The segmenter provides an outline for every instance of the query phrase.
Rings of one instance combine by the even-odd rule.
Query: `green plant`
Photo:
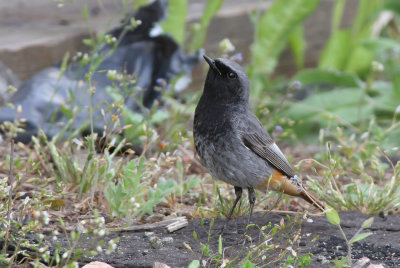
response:
[[[64,231],[64,234],[68,245],[61,246],[58,242],[61,235],[55,230],[52,234],[52,239],[54,246],[49,245],[50,238],[45,240],[45,235],[38,231],[50,223],[51,218],[47,210],[53,203],[46,202],[56,195],[43,189],[39,195],[35,195],[35,191],[25,197],[26,193],[21,191],[22,184],[27,182],[19,174],[15,174],[15,171],[20,171],[23,165],[33,167],[33,171],[39,172],[31,158],[21,164],[14,163],[14,143],[12,140],[11,145],[11,152],[9,156],[9,176],[0,181],[0,226],[2,227],[0,233],[0,242],[2,246],[0,257],[0,266],[11,266],[20,264],[21,260],[29,261],[38,265],[45,263],[48,265],[58,267],[75,267],[77,259],[88,253],[78,246],[82,240],[82,237],[90,235],[92,244],[86,248],[90,250],[89,255],[96,255],[104,246],[102,238],[106,232],[104,224],[104,218],[97,217],[95,221],[91,222],[91,226],[85,227],[86,234],[74,231],[67,233],[65,223],[60,219],[60,225]],[[112,240],[107,245],[110,252],[116,248],[115,244],[118,240]],[[44,183],[43,188],[48,184]]]
[[[79,194],[81,195],[90,191],[92,195],[98,186],[105,182],[110,175],[116,173],[115,169],[118,170],[121,163],[117,160],[114,165],[112,161],[124,143],[120,143],[112,154],[106,153],[103,155],[96,154],[95,150],[92,146],[96,139],[96,135],[91,135],[85,138],[84,143],[76,139],[71,142],[64,143],[62,148],[58,148],[56,144],[57,137],[50,141],[41,131],[39,138],[31,137],[36,151],[43,158],[42,165],[59,181],[79,188]],[[77,156],[76,153],[80,151],[86,155],[84,162],[81,158],[82,155]],[[81,151],[82,147],[88,151],[86,152]],[[49,151],[50,155],[47,154],[46,147]]]
[[[59,267],[76,267],[78,260],[84,256],[95,256],[104,251],[108,254],[116,250],[116,244],[119,240],[119,238],[113,239],[105,243],[104,237],[108,232],[105,226],[105,221],[103,217],[101,217],[95,212],[94,218],[87,221],[81,221],[80,225],[83,231],[74,231],[67,232],[65,222],[60,218],[58,219],[60,226],[63,231],[62,235],[57,231],[52,231],[52,243],[42,243],[45,236],[41,235],[39,244],[42,244],[37,251],[41,253],[40,258],[44,262],[50,266]],[[39,259],[36,259],[36,264],[39,265]],[[88,244],[82,245],[86,241],[90,241]]]
[[[256,264],[262,266],[275,265],[279,263],[285,263],[288,258],[298,265],[300,264],[299,256],[296,251],[296,245],[298,242],[300,232],[301,220],[302,222],[300,215],[293,218],[286,214],[286,218],[282,218],[279,224],[272,225],[271,223],[260,227],[256,225],[253,226],[260,230],[258,241],[254,241],[254,247],[252,247],[247,256],[247,259]]]
[[[343,12],[346,5],[346,1],[336,1],[335,6],[333,10],[331,36],[321,54],[318,67],[324,69],[331,68],[335,70],[351,72],[361,74],[368,72],[370,64],[374,57],[373,53],[362,45],[362,40],[373,37],[373,27],[380,10],[383,10],[383,1],[375,0],[363,0],[359,1],[358,10],[353,22],[351,29],[338,29],[342,20]]]
[[[111,122],[111,127],[106,129],[108,130],[106,136],[109,141],[111,139],[123,133],[124,138],[132,144],[136,145],[140,144],[144,141],[144,153],[148,148],[158,137],[157,132],[154,125],[164,120],[168,117],[168,113],[158,109],[157,105],[153,106],[147,115],[131,110],[124,105],[125,101],[125,97],[122,95],[132,96],[136,96],[137,87],[131,87],[123,82],[124,92],[120,92],[120,89],[116,86],[106,88],[107,93],[113,98],[114,102],[106,105],[110,108],[106,111],[110,113],[117,108],[116,114],[121,116],[122,125],[118,117],[113,117],[115,122],[113,127]],[[120,129],[124,132],[119,131],[116,133],[112,131],[117,127],[121,127],[121,125],[124,126]],[[121,137],[116,139],[120,141]]]
[[[394,124],[396,121],[400,99],[394,87],[394,83],[374,80],[376,76],[380,74],[376,67],[370,67],[376,70],[370,73],[366,82],[362,82],[357,76],[351,74],[345,73],[317,70],[303,72],[294,77],[304,85],[314,85],[315,91],[310,96],[299,102],[294,102],[284,111],[281,114],[296,121],[294,128],[299,138],[307,137],[313,140],[318,132],[318,128],[330,128],[336,126],[343,126],[350,130],[359,133],[365,131],[367,119],[373,117],[377,118],[377,121],[381,127],[386,127]],[[322,83],[334,83],[333,89],[329,90],[318,90],[318,84],[322,85]],[[379,63],[374,62],[373,65],[379,65]]]
[[[218,213],[220,216],[226,218],[229,214],[230,210],[232,207],[234,200],[225,198],[221,195],[220,190],[220,188],[216,185],[215,190],[216,188],[216,193],[217,197],[215,201],[215,208],[214,212]],[[249,213],[250,205],[247,198],[241,198],[232,215],[233,218],[238,216],[245,215]]]
[[[241,267],[239,268],[256,268],[260,266],[257,266],[249,260],[247,260],[239,266]]]
[[[105,190],[105,197],[110,207],[112,215],[121,217],[127,215],[136,217],[140,217],[146,213],[151,214],[153,211],[153,207],[162,202],[167,202],[165,197],[171,194],[174,190],[176,182],[170,179],[165,181],[159,180],[157,184],[152,187],[145,179],[150,174],[145,170],[149,167],[144,157],[132,160],[122,167],[121,178],[115,181],[114,173],[108,177],[106,182],[107,186]]]
[[[400,163],[393,164],[388,155],[397,152],[398,147],[384,147],[384,143],[392,132],[396,133],[400,123],[396,123],[387,129],[383,129],[377,126],[374,120],[371,120],[368,131],[360,134],[350,133],[345,132],[342,128],[335,128],[327,132],[321,131],[320,136],[321,144],[325,144],[326,151],[318,155],[319,161],[313,160],[315,171],[319,170],[319,174],[324,178],[322,182],[314,178],[309,177],[309,187],[314,191],[318,192],[323,199],[331,206],[338,210],[358,210],[362,212],[375,215],[381,213],[386,213],[398,210],[400,205],[400,189],[399,185],[400,181]],[[300,167],[309,160],[304,160],[298,163]]]
[[[195,187],[200,183],[200,179],[198,176],[194,175],[187,176],[186,177],[184,168],[182,164],[182,160],[180,158],[176,163],[176,164],[178,175],[178,183],[176,183],[175,189],[175,193],[179,195],[180,200],[181,204],[183,201],[183,196],[187,194],[191,189]]]
[[[304,1],[300,0],[290,1],[276,0],[262,16],[258,10],[252,17],[255,27],[255,32],[254,41],[251,48],[251,62],[248,68],[249,75],[252,83],[252,95],[255,99],[259,99],[263,94],[263,87],[269,83],[267,76],[273,71],[277,63],[279,56],[290,39],[290,43],[294,49],[298,64],[302,65],[302,55],[305,47],[301,22],[311,14],[314,9],[318,6],[319,0]]]
[[[189,51],[193,52],[198,50],[203,47],[206,36],[207,31],[212,18],[213,18],[221,7],[224,0],[208,0],[205,8],[203,12],[203,15],[199,23],[200,24],[195,24],[192,28],[192,39],[189,45]]]
[[[310,253],[306,253],[306,254],[302,256],[297,256],[299,257],[295,258],[292,256],[288,256],[286,260],[286,265],[288,266],[284,266],[285,268],[288,267],[293,267],[293,264],[296,264],[296,267],[302,267],[300,268],[306,267],[310,265],[312,261],[312,254]],[[297,260],[297,264],[296,262]]]
[[[95,222],[80,223],[86,231],[70,231],[69,220],[59,218],[58,226],[63,230],[64,234],[53,233],[52,239],[57,240],[65,239],[65,243],[46,245],[43,236],[39,237],[39,243],[33,243],[26,238],[26,234],[41,227],[50,220],[46,209],[58,210],[65,207],[65,200],[71,201],[82,200],[81,204],[73,203],[86,213],[91,214],[100,201],[107,207],[101,213],[109,213],[113,216],[122,217],[128,216],[140,217],[146,213],[151,214],[155,206],[161,202],[169,203],[175,195],[182,201],[186,195],[192,194],[192,189],[198,185],[200,180],[198,176],[188,174],[188,162],[171,156],[170,152],[180,149],[187,155],[186,151],[190,144],[190,118],[195,107],[196,93],[183,97],[186,104],[181,103],[172,97],[173,90],[166,92],[167,108],[162,108],[157,104],[142,114],[132,112],[124,106],[125,96],[135,97],[138,88],[134,86],[135,78],[131,75],[113,70],[99,70],[100,63],[107,57],[111,57],[119,41],[106,34],[102,33],[82,41],[91,49],[93,53],[80,53],[70,56],[67,52],[60,65],[61,75],[70,68],[70,64],[77,64],[83,70],[87,70],[83,77],[90,99],[88,108],[90,114],[87,124],[75,129],[74,125],[78,112],[85,108],[78,105],[79,99],[71,90],[70,99],[60,108],[61,112],[67,118],[57,135],[50,139],[40,132],[38,136],[33,138],[33,150],[23,146],[15,156],[7,156],[5,161],[0,163],[3,173],[5,164],[14,167],[14,181],[3,179],[0,182],[0,236],[1,244],[6,241],[0,255],[0,265],[17,265],[17,258],[23,257],[26,262],[31,261],[38,266],[42,263],[52,266],[74,267],[78,259],[115,247],[115,243],[106,244],[100,240],[105,234],[104,218],[94,214],[103,221],[100,228]],[[105,72],[112,85],[106,90],[113,100],[100,113],[105,118],[110,118],[104,130],[105,137],[93,133],[93,122],[101,118],[92,118],[98,108],[91,102],[96,93],[96,85],[93,81],[93,76],[99,72]],[[180,11],[186,8],[187,1],[171,2],[170,12],[176,14],[162,26],[170,30],[183,46],[185,14]],[[120,149],[128,142],[120,137],[122,130],[129,143],[144,145],[143,154],[149,158],[142,157],[128,161],[119,155]],[[210,1],[199,34],[205,36],[209,22],[221,5],[214,6],[214,1]],[[6,123],[1,127],[10,139],[21,131],[20,123],[17,119],[14,123]],[[82,248],[81,243],[89,236],[95,238],[87,251]],[[25,189],[23,184],[33,186],[35,190],[29,193],[33,196],[23,200]],[[85,6],[83,15],[89,26],[90,15],[89,9]],[[98,141],[105,138],[108,146],[97,148]],[[193,47],[200,48],[204,39],[193,42]],[[79,138],[83,130],[89,130],[90,134],[84,138]],[[105,43],[111,48],[104,53],[99,53]],[[123,1],[122,5],[125,10],[132,1]],[[138,23],[131,19],[130,30]],[[14,251],[8,250],[6,245],[15,247]],[[13,212],[15,216],[10,220],[8,215]],[[172,171],[166,175],[165,171],[172,167]],[[53,128],[60,127],[54,121]],[[29,220],[30,215],[34,216],[33,220]],[[49,115],[55,120],[57,116]],[[97,149],[105,152],[100,154]]]
[[[318,68],[304,70],[295,75],[292,80],[301,82],[303,86],[302,93],[302,99],[286,103],[286,107],[278,114],[282,117],[287,117],[292,119],[296,122],[293,126],[298,138],[310,140],[314,139],[320,128],[325,128],[333,126],[343,126],[352,131],[358,128],[361,133],[365,131],[367,118],[375,117],[381,127],[387,127],[395,121],[400,101],[399,73],[400,69],[398,62],[399,56],[398,34],[393,34],[391,29],[397,25],[396,21],[393,17],[390,21],[382,24],[382,18],[388,14],[384,12],[386,6],[383,1],[359,1],[358,11],[351,28],[347,29],[339,29],[346,4],[346,0],[336,1],[332,19],[331,36],[320,56]]]
[[[300,233],[301,217],[296,217],[292,219],[287,214],[286,218],[282,218],[279,224],[273,224],[270,222],[263,226],[259,226],[252,224],[245,228],[258,229],[258,235],[256,236],[245,233],[237,241],[234,246],[224,247],[224,241],[220,235],[213,234],[212,229],[215,221],[212,219],[207,230],[204,225],[204,220],[201,221],[201,225],[208,234],[206,243],[199,241],[196,231],[193,233],[193,237],[199,244],[201,248],[201,256],[192,249],[190,245],[184,243],[184,245],[193,255],[195,260],[192,263],[193,267],[205,267],[208,265],[215,265],[215,267],[267,267],[271,266],[288,267],[293,264],[296,267],[307,267],[312,262],[312,255],[308,253],[304,255],[299,255],[296,251],[296,246],[299,241]],[[218,237],[218,242],[216,246],[211,246],[211,242]]]
[[[185,37],[186,24],[187,14],[187,8],[188,4],[187,0],[176,0],[170,3],[168,9],[168,18],[162,23],[162,27],[164,31],[170,33],[174,38],[180,45],[184,45]]]
[[[198,262],[199,265],[201,261],[203,266],[206,266],[203,264],[208,262],[203,258],[207,258],[212,254],[212,250],[209,245],[210,241],[212,237],[212,233],[211,230],[214,224],[214,219],[211,219],[210,223],[209,224],[209,228],[207,232],[208,234],[207,239],[207,243],[203,243],[199,241],[201,248],[201,256],[200,256],[195,252],[192,249],[189,244],[185,243],[184,244],[185,248],[189,250],[193,255],[195,259],[195,260],[191,263],[195,268]],[[197,241],[198,241],[198,236],[196,232],[194,230],[193,234],[193,238]],[[205,228],[204,227],[205,224],[203,218],[200,223],[201,227]],[[220,238],[219,241],[219,245],[222,244],[222,240]],[[220,259],[221,255],[217,255],[216,259]],[[214,260],[213,258],[210,259]]]
[[[329,207],[326,211],[326,216],[330,223],[338,227],[342,236],[343,236],[347,246],[347,261],[348,267],[352,267],[351,250],[352,244],[356,242],[364,239],[371,235],[373,234],[370,232],[365,233],[361,233],[362,230],[371,227],[374,218],[372,217],[364,221],[361,227],[353,236],[350,240],[348,240],[340,224],[340,218],[338,213],[334,209],[330,208]],[[339,263],[337,264],[341,263],[343,262],[337,262]],[[344,266],[339,266],[342,267]]]
[[[29,254],[38,254],[37,244],[26,238],[26,235],[43,224],[48,224],[49,216],[47,212],[35,212],[36,220],[34,221],[30,221],[29,211],[36,208],[35,203],[38,204],[38,199],[35,197],[31,199],[28,195],[21,201],[17,202],[17,199],[24,197],[26,193],[19,193],[16,189],[21,185],[22,181],[19,174],[15,174],[15,168],[19,169],[19,164],[15,165],[14,160],[15,156],[14,155],[15,149],[14,140],[11,140],[10,144],[11,150],[9,157],[8,166],[9,168],[8,177],[3,178],[0,182],[0,224],[1,228],[0,235],[0,243],[2,246],[0,257],[0,265],[12,265],[19,257],[29,257]]]

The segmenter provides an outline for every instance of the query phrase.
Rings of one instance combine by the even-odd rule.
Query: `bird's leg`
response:
[[[248,187],[248,194],[250,206],[250,211],[248,219],[248,221],[247,225],[249,225],[251,220],[252,215],[254,206],[256,199],[256,197],[255,192],[253,187]]]
[[[240,199],[241,199],[243,190],[242,189],[241,187],[235,186],[234,186],[236,198],[231,209],[227,218],[225,222],[225,223],[222,228],[221,233],[222,234],[227,224],[231,218],[235,208]]]
[[[237,204],[241,198],[242,196],[242,188],[240,187],[234,186],[236,198],[230,211],[228,217],[227,216],[228,221],[231,219],[232,215]]]

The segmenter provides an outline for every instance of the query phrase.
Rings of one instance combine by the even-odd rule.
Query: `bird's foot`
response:
[[[289,179],[296,183],[299,187],[303,189],[303,185],[301,179],[296,175],[295,175],[291,178]]]

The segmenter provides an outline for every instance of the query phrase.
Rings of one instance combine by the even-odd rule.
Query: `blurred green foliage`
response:
[[[319,1],[292,1],[276,0],[270,8],[261,16],[259,11],[252,15],[255,26],[255,40],[252,46],[252,59],[248,68],[252,83],[252,103],[258,116],[275,138],[317,145],[321,150],[313,158],[312,172],[318,179],[311,177],[309,187],[320,195],[324,201],[337,210],[358,210],[371,214],[386,213],[399,210],[399,172],[400,162],[397,162],[400,130],[399,116],[400,112],[400,36],[399,28],[400,8],[399,1],[371,0],[359,0],[357,11],[349,27],[342,27],[344,12],[349,1],[337,0],[333,2],[330,35],[321,53],[316,68],[304,69],[304,60],[307,43],[304,34],[303,22],[318,6]],[[272,75],[281,54],[286,47],[291,49],[298,71],[291,79]],[[303,162],[298,163],[300,171]]]
[[[301,22],[311,14],[319,4],[319,0],[314,0],[306,1],[300,0],[286,1],[278,0],[273,2],[271,6],[261,15],[259,10],[254,13],[252,18],[255,28],[255,32],[254,41],[251,48],[252,57],[248,70],[252,83],[252,95],[256,98],[260,98],[263,94],[265,76],[270,74],[276,66],[281,53],[286,46],[289,40],[294,52],[298,65],[302,66],[305,45],[304,32],[302,28]]]
[[[318,7],[320,0],[275,0],[267,11],[256,10],[251,16],[255,29],[248,72],[252,82],[252,102],[259,117],[275,138],[314,143],[320,150],[311,158],[312,165],[306,160],[299,161],[297,168],[303,172],[306,164],[310,170],[308,187],[315,192],[330,206],[337,210],[358,210],[370,214],[400,212],[400,162],[394,163],[399,150],[400,78],[400,35],[399,30],[400,0],[359,0],[357,13],[349,27],[341,27],[348,0],[333,1],[330,35],[315,68],[304,69],[307,45],[303,23]],[[111,150],[107,146],[102,154],[97,153],[95,146],[98,136],[93,134],[83,139],[79,138],[80,129],[71,130],[78,110],[66,103],[60,110],[70,118],[63,130],[50,141],[41,133],[38,138],[33,138],[33,148],[36,154],[25,159],[18,156],[14,163],[15,170],[31,169],[38,177],[35,181],[43,183],[43,187],[52,184],[52,194],[44,190],[39,197],[32,196],[37,210],[46,210],[46,202],[39,201],[44,198],[57,200],[66,188],[69,194],[77,193],[78,199],[88,198],[90,206],[99,205],[94,202],[96,196],[103,197],[110,217],[140,217],[152,213],[157,204],[163,203],[172,206],[179,201],[183,205],[186,197],[200,196],[191,190],[200,185],[203,192],[197,206],[207,205],[207,199],[218,198],[223,201],[208,209],[219,212],[207,215],[222,215],[231,207],[222,195],[206,196],[202,183],[206,179],[190,172],[188,165],[196,160],[186,158],[193,147],[191,125],[198,94],[186,94],[177,101],[169,87],[163,91],[164,107],[157,105],[143,113],[135,113],[124,106],[123,94],[134,96],[138,90],[134,85],[134,77],[114,71],[109,73],[109,78],[115,82],[107,91],[113,98],[104,114],[112,115],[104,135]],[[169,17],[161,26],[187,50],[193,52],[204,46],[207,31],[212,19],[222,6],[223,0],[207,0],[201,20],[187,31],[188,0],[169,0]],[[272,255],[274,247],[267,242],[274,238],[283,245],[292,246],[293,238],[292,228],[300,220],[289,220],[285,224],[261,227],[260,238],[255,247],[241,256],[241,267],[255,267],[258,262],[264,262],[263,256],[272,263],[286,259],[286,265],[308,266],[311,261],[310,255],[292,257],[288,251],[277,259]],[[22,223],[24,218],[12,222],[7,205],[17,188],[11,190],[4,179],[0,184],[0,213],[3,226],[6,220],[26,233],[34,227]],[[292,52],[298,72],[290,79],[282,77],[271,78],[280,56],[287,46]],[[130,143],[143,145],[143,156],[126,161],[117,155],[126,140]],[[84,79],[91,85],[93,76],[104,57],[96,52],[81,58],[82,65],[90,65],[90,71]],[[96,51],[109,39],[104,33],[95,38],[85,39],[84,43]],[[145,0],[132,1],[123,0],[124,6],[134,9],[149,2]],[[221,238],[214,262],[227,264],[223,258],[223,246]],[[16,123],[9,123],[7,128],[11,136],[20,131]],[[208,245],[201,244],[203,255],[207,257],[213,252]],[[247,213],[248,205],[245,201],[234,214]],[[61,65],[62,72],[68,68],[69,57],[67,53]],[[340,219],[337,215],[327,214],[332,223],[339,225]],[[90,20],[89,11],[86,6],[82,12],[85,19]],[[0,260],[15,261],[2,253]],[[192,261],[191,267],[198,267],[201,261]],[[365,233],[349,241],[365,238]],[[225,40],[226,47],[232,47],[229,40]],[[8,166],[11,161],[10,155],[6,161]],[[97,107],[89,106],[91,112]],[[1,229],[0,237],[6,234]],[[123,130],[125,140],[120,137]],[[18,181],[22,175],[16,174]]]
[[[396,1],[374,0],[359,0],[357,10],[350,27],[342,28],[344,10],[348,4],[346,0],[338,0],[333,3],[331,22],[331,33],[320,55],[317,67],[312,69],[303,69],[307,42],[304,36],[303,21],[318,7],[319,1],[290,1],[276,0],[263,15],[258,11],[252,16],[255,27],[255,36],[251,52],[251,61],[248,69],[252,82],[252,101],[256,106],[256,112],[268,128],[273,129],[275,125],[281,125],[285,131],[280,135],[291,139],[298,138],[310,142],[315,141],[320,129],[335,126],[343,126],[352,131],[363,132],[371,118],[376,118],[378,127],[390,127],[396,120],[400,105],[400,35],[398,30],[399,6]],[[289,81],[280,77],[274,79],[270,78],[285,47],[290,47],[299,72]],[[295,81],[301,82],[302,88],[296,90],[289,87]],[[387,146],[392,145],[397,141],[392,139],[384,140]],[[391,136],[397,135],[394,129]],[[289,127],[291,132],[285,132]]]
[[[164,31],[170,33],[179,44],[183,46],[185,39],[186,22],[187,12],[187,4],[188,6],[187,0],[169,0],[168,18],[163,22],[162,27]]]

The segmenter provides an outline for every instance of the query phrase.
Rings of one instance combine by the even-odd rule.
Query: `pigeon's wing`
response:
[[[279,148],[274,142],[256,117],[252,114],[246,117],[246,120],[241,121],[238,125],[239,135],[240,133],[244,145],[260,157],[267,161],[273,166],[280,171],[290,178],[294,177],[295,173],[285,157]]]

